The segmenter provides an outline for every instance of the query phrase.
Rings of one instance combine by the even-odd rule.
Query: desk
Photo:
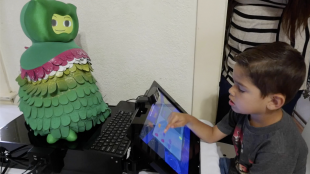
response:
[[[201,174],[220,174],[219,163],[219,156],[217,151],[217,147],[215,143],[210,144],[202,141],[201,142],[200,146],[201,150]],[[0,128],[4,126],[22,114],[17,106],[13,105],[0,105]],[[25,171],[26,170],[17,169],[11,168],[13,169],[9,169],[7,173],[10,174],[19,174]],[[204,120],[200,120],[207,124],[211,126],[214,126],[209,122]],[[142,174],[150,174],[152,173],[140,172]],[[0,137],[0,142],[1,140],[1,135]]]

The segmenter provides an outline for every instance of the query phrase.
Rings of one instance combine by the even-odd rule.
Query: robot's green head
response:
[[[25,34],[34,42],[68,42],[73,40],[76,36],[78,32],[79,26],[78,20],[76,12],[76,7],[71,4],[65,4],[65,3],[53,0],[32,0],[23,7],[20,18],[22,28]]]

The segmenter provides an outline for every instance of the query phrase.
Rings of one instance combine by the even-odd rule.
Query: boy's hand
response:
[[[190,122],[190,118],[191,116],[187,114],[182,113],[172,112],[168,118],[168,124],[165,129],[164,132],[165,133],[171,128],[183,127],[184,126],[188,123]]]

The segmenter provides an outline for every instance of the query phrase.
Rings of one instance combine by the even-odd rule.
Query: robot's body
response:
[[[94,126],[103,122],[110,115],[110,110],[107,105],[103,100],[98,88],[95,80],[91,73],[92,69],[89,56],[78,46],[73,41],[77,34],[79,25],[75,6],[71,4],[67,4],[53,0],[32,0],[25,5],[21,13],[21,25],[27,37],[32,40],[32,46],[25,51],[21,58],[21,73],[16,80],[20,87],[19,91],[20,101],[19,108],[24,114],[25,119],[27,123],[33,131],[35,135],[47,136],[47,142],[52,144],[61,139],[65,139],[69,141],[74,141],[78,138],[76,133],[89,130]]]

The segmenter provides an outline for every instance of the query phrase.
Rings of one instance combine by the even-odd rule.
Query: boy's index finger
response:
[[[165,129],[164,132],[165,134],[172,126],[173,128],[173,125],[176,120],[174,119],[175,113],[173,112],[172,111],[168,117],[168,121],[167,119],[168,124]]]
[[[171,125],[172,124],[168,124],[165,129],[164,132],[165,133],[170,129]]]

